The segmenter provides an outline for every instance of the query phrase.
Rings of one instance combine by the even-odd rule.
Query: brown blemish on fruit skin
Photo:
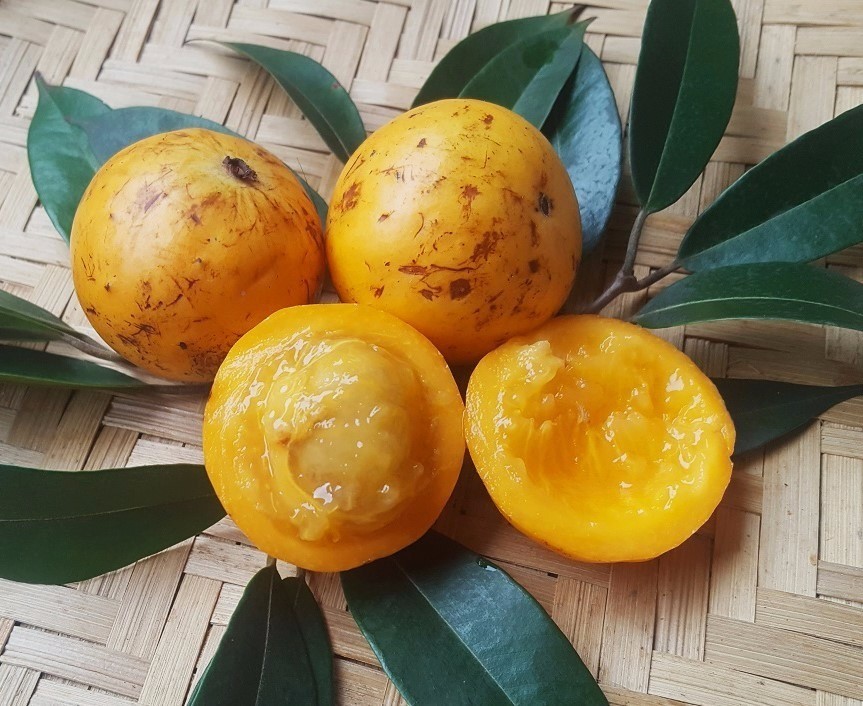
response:
[[[81,259],[82,269],[88,282],[96,282],[95,273],[96,268],[92,256],[88,256],[87,260]]]
[[[549,216],[553,208],[553,202],[544,192],[540,192],[538,200],[538,209],[545,217]]]
[[[504,237],[504,233],[497,231],[486,231],[483,235],[482,240],[476,244],[469,260],[474,263],[481,259],[487,261],[491,255],[495,252],[497,243]]]
[[[528,262],[531,273],[536,273],[540,270],[540,265],[539,260],[535,259],[533,259],[529,263]]]
[[[536,223],[532,220],[529,221],[530,231],[530,242],[532,247],[537,247],[539,244],[539,240],[538,229]]]
[[[504,187],[500,190],[518,204],[523,203],[524,199],[521,194],[520,194],[508,187]]]
[[[469,279],[460,278],[450,282],[449,288],[450,298],[453,300],[460,300],[467,296],[471,291],[471,285]]]
[[[351,165],[347,171],[344,177],[349,177],[354,171],[365,163],[366,158],[361,154],[356,157]]]
[[[467,184],[462,187],[459,199],[462,204],[462,210],[463,216],[466,220],[470,217],[472,210],[472,204],[474,200],[480,193],[477,187],[471,184]]]
[[[425,276],[429,274],[428,270],[425,266],[419,265],[403,265],[398,268],[398,271],[405,274],[418,275]]]
[[[486,114],[482,119],[482,121],[485,125],[487,130],[488,129],[489,129],[494,119],[494,117],[490,114]]]
[[[417,144],[417,148],[423,149],[422,148],[426,147],[427,143],[427,142],[426,138],[422,138]]]
[[[341,212],[345,212],[354,208],[357,206],[361,192],[361,186],[358,182],[354,182],[345,192],[338,206],[338,207]]]
[[[373,292],[373,296],[376,298],[380,298],[382,295],[384,291],[385,287],[385,285],[380,285],[382,286],[372,288]]]
[[[378,221],[378,222],[382,222],[389,218],[392,212],[387,212],[389,213],[383,213],[379,216]]]

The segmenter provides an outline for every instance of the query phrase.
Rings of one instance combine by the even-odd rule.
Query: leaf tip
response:
[[[566,20],[566,24],[569,25],[575,24],[578,19],[584,12],[588,7],[585,5],[575,5],[569,10],[569,14]],[[592,18],[588,21],[592,21],[596,18]]]

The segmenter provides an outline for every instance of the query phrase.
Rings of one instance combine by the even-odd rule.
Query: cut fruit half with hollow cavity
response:
[[[682,543],[706,521],[720,501],[730,479],[734,434],[733,423],[715,386],[682,352],[636,325],[596,316],[558,317],[527,336],[514,338],[482,359],[471,376],[466,397],[466,438],[474,463],[495,504],[515,527],[552,549],[579,560],[601,562],[648,560]]]

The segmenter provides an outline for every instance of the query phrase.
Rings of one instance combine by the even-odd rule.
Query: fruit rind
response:
[[[196,127],[150,136],[116,153],[99,169],[82,197],[73,222],[70,247],[73,282],[83,311],[98,334],[127,360],[159,376],[184,381],[211,381],[219,364],[238,337],[276,309],[312,301],[319,293],[325,266],[321,223],[310,199],[290,169],[263,148],[241,138]]]
[[[581,255],[581,228],[577,199],[568,173],[546,138],[525,119],[498,105],[471,99],[450,99],[424,105],[397,117],[371,135],[345,166],[335,187],[327,221],[327,255],[332,279],[342,301],[358,302],[386,310],[413,325],[431,340],[451,363],[472,363],[507,338],[539,326],[558,311],[570,292]]]

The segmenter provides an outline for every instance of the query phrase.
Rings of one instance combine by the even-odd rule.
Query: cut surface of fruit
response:
[[[568,316],[554,319],[529,335],[513,339],[483,358],[472,375],[467,389],[466,434],[471,456],[493,500],[509,521],[526,534],[557,551],[580,560],[605,562],[648,560],[676,546],[693,534],[711,515],[730,481],[735,428],[714,385],[682,352],[638,326],[598,316]]]
[[[442,356],[427,339],[394,316],[367,307],[329,304],[294,307],[277,312],[243,337],[230,352],[217,375],[205,413],[204,446],[206,469],[227,512],[259,548],[290,563],[317,571],[344,571],[401,549],[424,534],[442,510],[458,476],[465,450],[461,424],[463,406],[458,389]]]

